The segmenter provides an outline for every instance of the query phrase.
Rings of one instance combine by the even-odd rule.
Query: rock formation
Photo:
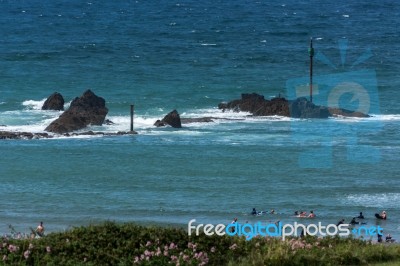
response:
[[[103,98],[96,96],[91,90],[87,90],[82,96],[73,100],[68,110],[67,110],[62,114],[45,129],[46,131],[61,134],[70,132],[84,128],[90,125],[102,125],[109,110],[105,106],[105,101]]]
[[[169,125],[172,127],[177,128],[181,128],[181,120],[177,110],[174,110],[169,113],[161,120],[157,120],[154,125],[158,127]]]
[[[39,133],[23,132],[1,131],[0,132],[0,140],[13,139],[36,139],[49,138],[53,138],[53,135],[46,133]],[[74,136],[84,136],[91,135],[110,136],[134,135],[138,133],[134,131],[127,131],[129,132],[121,131],[114,133],[99,132],[87,131],[88,132],[72,133],[66,133],[62,135],[67,137]]]
[[[366,117],[370,117],[366,114],[361,113],[339,108],[332,108],[316,105],[305,98],[300,98],[290,101],[284,98],[280,98],[280,97],[269,100],[264,99],[264,96],[254,93],[250,94],[242,94],[241,99],[234,100],[227,103],[219,103],[218,108],[223,110],[227,109],[230,110],[250,112],[252,115],[259,116],[271,116],[276,115],[297,118],[327,118],[333,116]]]
[[[44,110],[55,110],[60,111],[64,110],[64,99],[62,95],[60,93],[56,92],[55,92],[47,98],[47,99],[44,103],[41,109]]]

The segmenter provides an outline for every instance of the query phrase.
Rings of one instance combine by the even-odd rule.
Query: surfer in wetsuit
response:
[[[254,207],[251,213],[253,215],[257,215],[257,212],[255,208]]]
[[[350,224],[355,225],[356,224],[360,224],[358,223],[360,222],[356,221],[356,217],[353,217],[350,223]]]
[[[363,213],[361,211],[359,215],[357,218],[360,219],[364,219]]]

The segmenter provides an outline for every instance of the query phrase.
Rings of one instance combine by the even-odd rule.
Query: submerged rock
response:
[[[53,135],[46,133],[40,133],[22,132],[0,131],[0,140],[15,139],[34,139],[53,138]],[[135,131],[120,131],[115,133],[111,132],[100,132],[86,131],[88,132],[72,133],[66,133],[61,135],[66,137],[77,136],[92,136],[96,135],[105,136],[115,136],[130,135],[134,135],[139,134]]]
[[[45,129],[46,131],[61,134],[70,132],[84,128],[90,125],[102,125],[108,112],[108,110],[105,105],[105,100],[102,98],[95,95],[91,90],[87,90],[82,96],[73,100],[68,110],[67,110],[62,114]]]
[[[299,98],[295,100],[289,100],[279,97],[268,100],[264,99],[264,96],[254,93],[250,94],[242,94],[241,99],[234,100],[227,103],[220,103],[217,108],[224,110],[228,109],[229,110],[250,112],[252,115],[259,116],[274,116],[274,115],[291,117],[296,118],[327,118],[333,116],[364,117],[369,117],[369,115],[358,112],[355,112],[339,108],[332,108],[316,105],[305,98]]]
[[[60,93],[56,92],[55,92],[47,98],[47,99],[44,103],[41,109],[44,110],[55,110],[60,111],[64,110],[64,99],[62,95]]]
[[[30,139],[47,138],[51,138],[52,136],[46,133],[40,133],[22,132],[18,132],[4,131],[0,131],[0,139]]]

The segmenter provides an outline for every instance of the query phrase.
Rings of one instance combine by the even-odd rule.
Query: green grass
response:
[[[174,227],[168,228],[156,226],[146,227],[133,224],[117,224],[110,221],[103,224],[84,227],[78,227],[64,233],[52,233],[40,239],[26,239],[20,240],[3,238],[0,242],[0,265],[133,265],[137,264],[148,265],[313,265],[399,265],[400,257],[400,246],[395,244],[390,245],[374,244],[369,242],[351,238],[328,237],[320,239],[315,237],[293,238],[283,241],[279,238],[256,237],[247,242],[244,237],[216,236],[208,236],[202,235],[189,237],[184,229]]]

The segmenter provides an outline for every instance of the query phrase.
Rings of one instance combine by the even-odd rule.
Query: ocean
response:
[[[0,130],[40,132],[62,112],[42,111],[41,107],[47,97],[56,91],[64,96],[67,108],[73,99],[89,89],[105,99],[113,125],[92,126],[85,130],[112,132],[129,130],[129,107],[135,104],[134,136],[86,136],[28,140],[0,140],[0,233],[10,233],[9,225],[24,233],[43,220],[47,232],[67,230],[72,227],[107,221],[186,225],[193,218],[199,223],[230,223],[235,216],[239,222],[309,222],[336,223],[343,218],[346,222],[363,211],[368,226],[379,226],[399,239],[400,159],[400,97],[397,93],[400,86],[400,4],[396,1],[276,1],[89,1],[10,1],[0,0]],[[307,95],[310,59],[308,49],[311,36],[314,44],[314,99],[316,103],[363,110],[371,114],[370,118],[295,119],[284,117],[253,117],[244,112],[222,111],[217,108],[220,102],[239,99],[242,93],[259,93],[270,99],[279,95],[291,98]],[[215,116],[214,122],[185,124],[182,129],[153,127],[154,122],[174,109],[183,117]],[[292,217],[295,210],[314,211],[318,217],[312,221]],[[252,208],[262,211],[276,210],[276,215],[250,216]],[[385,210],[389,213],[386,221],[375,219],[374,214]]]

